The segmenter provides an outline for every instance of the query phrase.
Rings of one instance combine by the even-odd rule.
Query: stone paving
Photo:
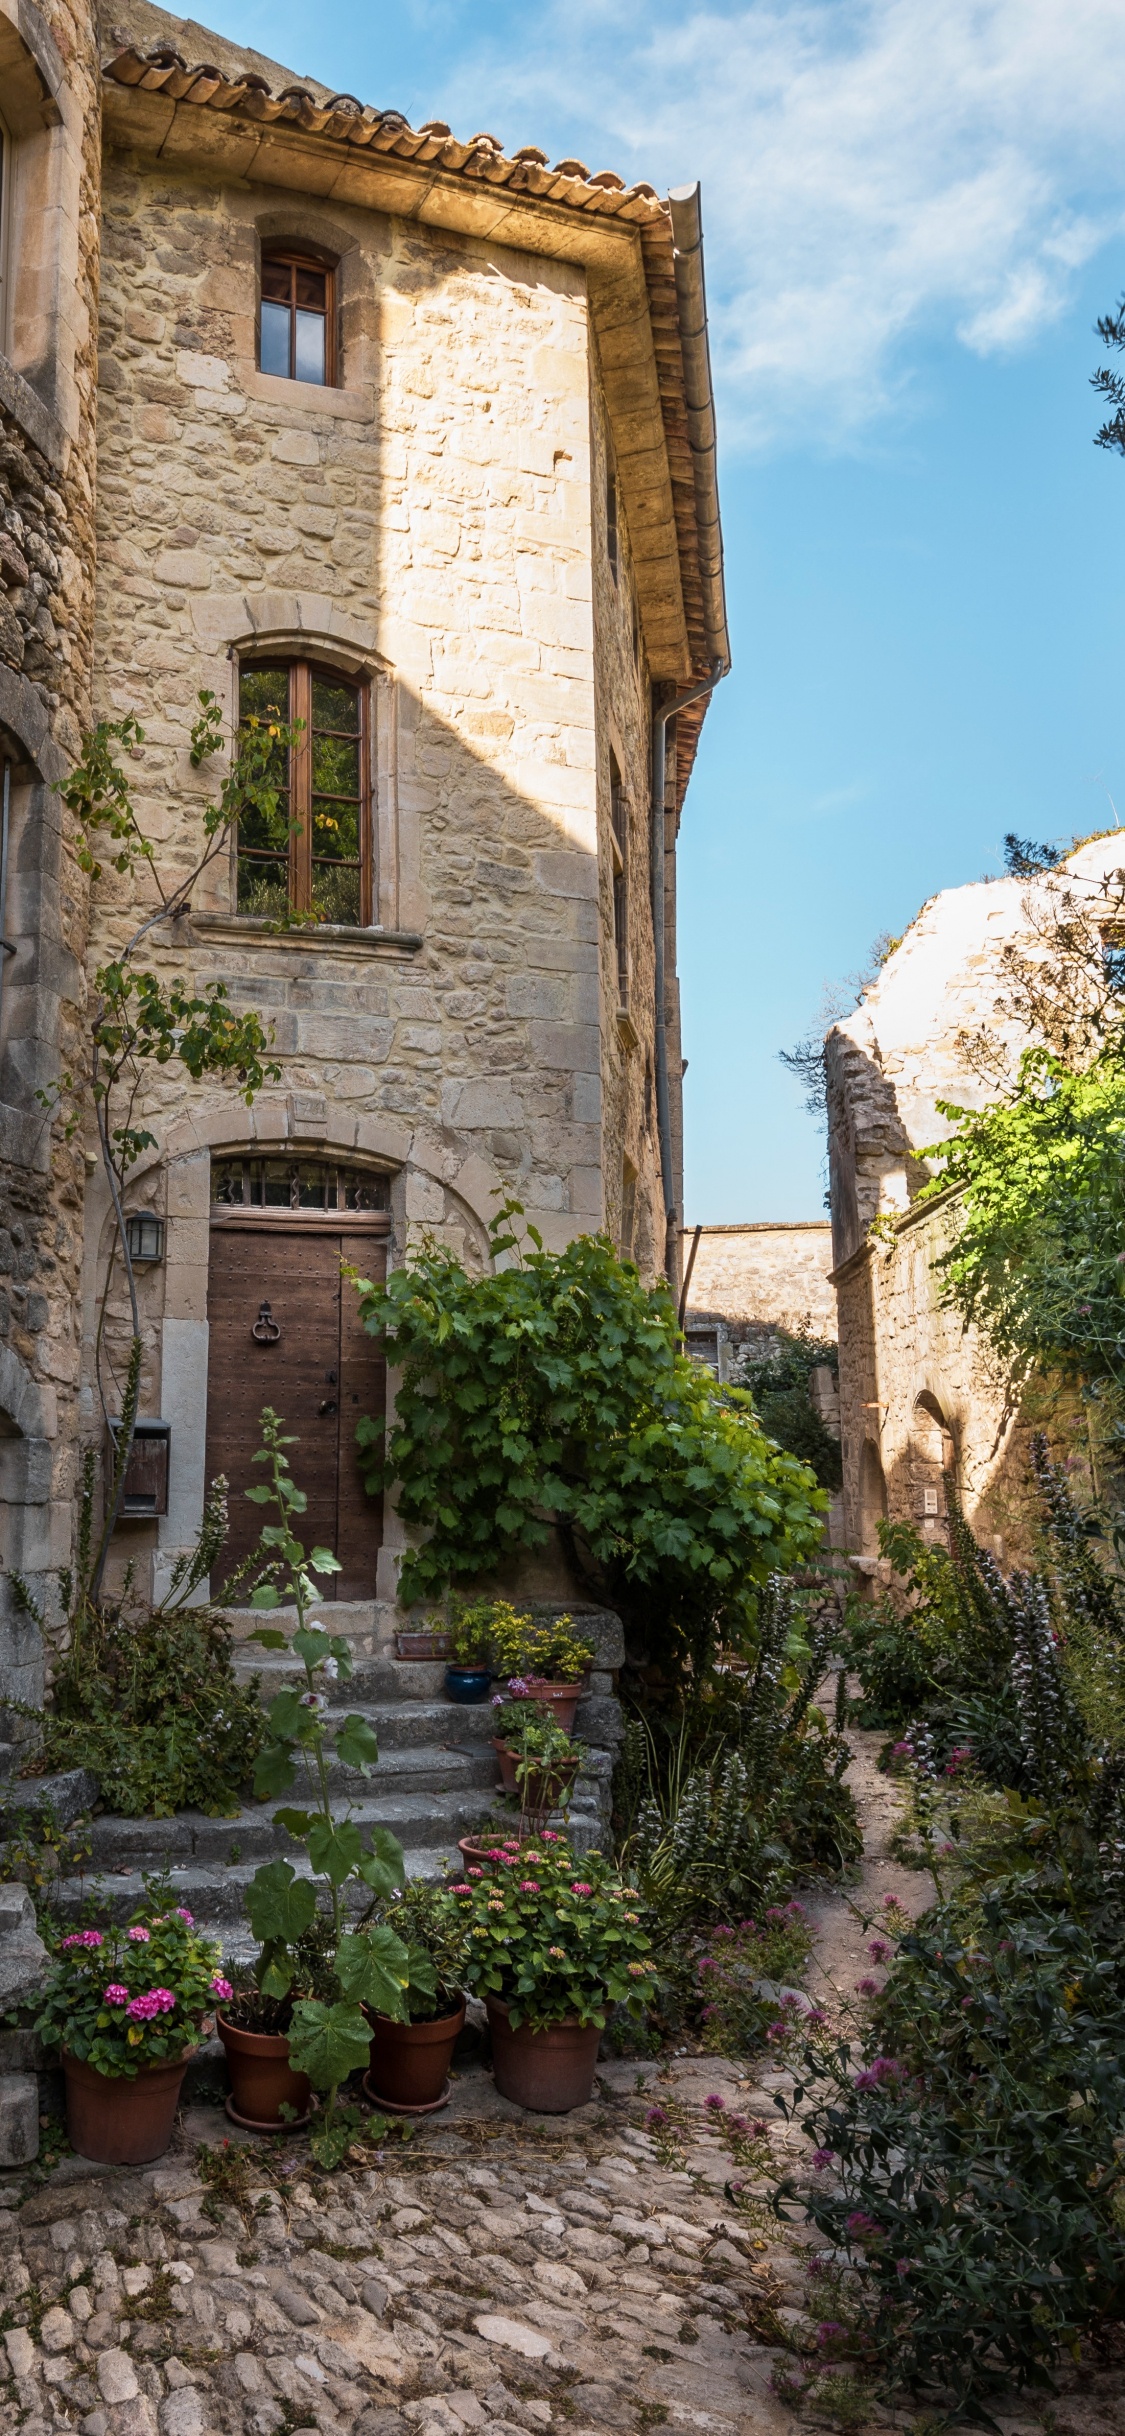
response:
[[[230,2144],[247,2158],[246,2187],[234,2206],[200,2176],[199,2142],[218,2148],[228,2128],[218,2108],[193,2105],[180,2120],[175,2149],[155,2168],[108,2171],[69,2157],[45,2179],[4,2177],[0,2217],[7,2383],[0,2385],[0,2436],[77,2428],[92,2436],[497,2436],[555,2429],[576,2436],[666,2427],[703,2436],[776,2436],[829,2423],[778,2400],[770,2380],[815,2340],[806,2304],[807,2233],[781,2228],[762,2203],[768,2177],[752,2178],[758,2196],[732,2206],[730,2157],[701,2110],[713,2090],[739,2109],[771,2117],[772,2167],[800,2169],[799,2144],[772,2103],[787,2076],[691,2055],[662,2065],[603,2064],[596,2103],[563,2120],[526,2116],[500,2099],[479,2063],[458,2073],[451,2107],[405,2146],[394,2140],[324,2180],[300,2140]],[[1124,2379],[1103,2375],[1038,2415],[1019,2402],[997,2416],[1004,2435],[1103,2436],[1125,2429]],[[662,2155],[642,2125],[654,2097],[678,2126]],[[909,2427],[912,2414],[870,2408],[865,2425]]]

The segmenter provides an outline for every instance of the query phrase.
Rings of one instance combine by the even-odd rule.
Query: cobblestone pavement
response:
[[[800,2166],[794,2137],[771,2102],[785,2074],[745,2080],[741,2066],[687,2056],[665,2066],[603,2065],[598,2102],[565,2119],[530,2118],[504,2103],[479,2065],[458,2075],[451,2107],[404,2146],[397,2142],[324,2181],[301,2140],[244,2144],[246,2189],[235,2207],[199,2175],[199,2141],[217,2149],[228,2127],[218,2108],[193,2106],[180,2121],[176,2147],[157,2168],[100,2170],[70,2157],[32,2189],[12,2175],[0,2189],[0,2237],[8,2382],[0,2387],[0,2436],[72,2427],[99,2436],[460,2436],[478,2430],[504,2436],[554,2429],[576,2436],[665,2427],[713,2436],[791,2436],[826,2421],[791,2412],[771,2391],[771,2375],[814,2337],[806,2303],[805,2243],[754,2202],[730,2203],[731,2158],[701,2109],[713,2090],[739,2110],[772,2116],[773,2167]],[[1101,2377],[1039,2418],[1018,2403],[998,2416],[1005,2436],[1045,2426],[1056,2436],[1107,2436],[1125,2429],[1120,2379]],[[672,2145],[661,2156],[641,2126],[654,2096],[673,2117]],[[872,2410],[867,2425],[909,2426],[911,2415]]]

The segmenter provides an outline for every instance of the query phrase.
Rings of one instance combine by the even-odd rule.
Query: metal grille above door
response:
[[[376,1282],[384,1279],[389,1218],[248,1210],[214,1216],[210,1232],[207,1479],[224,1472],[229,1482],[230,1531],[223,1566],[227,1571],[254,1547],[265,1513],[246,1499],[245,1490],[264,1481],[264,1468],[251,1462],[259,1443],[262,1406],[272,1405],[297,1443],[289,1450],[292,1473],[309,1502],[295,1529],[307,1548],[320,1544],[332,1548],[344,1570],[323,1580],[322,1596],[349,1599],[374,1598],[377,1553],[382,1539],[381,1501],[367,1496],[360,1473],[354,1427],[364,1412],[381,1418],[385,1405],[385,1364],[381,1348],[360,1325],[357,1296],[339,1272],[342,1259]]]

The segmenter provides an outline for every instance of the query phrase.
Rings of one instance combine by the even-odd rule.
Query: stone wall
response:
[[[789,1223],[760,1222],[703,1227],[693,1269],[689,1294],[689,1320],[717,1316],[732,1322],[754,1321],[796,1332],[806,1326],[812,1335],[834,1342],[836,1334],[836,1294],[830,1280],[832,1262],[830,1225],[827,1220]],[[683,1229],[683,1258],[689,1257],[694,1228]]]
[[[944,1472],[953,1471],[969,1521],[1000,1556],[1024,1562],[1033,1554],[1033,1519],[1027,1493],[1027,1437],[1035,1425],[1084,1448],[1087,1430],[1072,1395],[1057,1381],[1020,1394],[985,1340],[942,1304],[938,1263],[957,1218],[952,1195],[924,1204],[917,1197],[933,1171],[923,1152],[949,1130],[938,1101],[973,1107],[997,1096],[1002,1077],[982,1067],[972,1044],[982,1033],[1013,1072],[1027,1037],[1011,1014],[1005,981],[1005,951],[1039,952],[1051,883],[1008,879],[946,891],[925,907],[853,1015],[833,1028],[826,1043],[832,1212],[840,1318],[840,1380],[846,1543],[874,1570],[879,1518],[911,1520],[932,1540],[947,1539]],[[1067,859],[1063,877],[1094,896],[1123,860],[1121,839],[1094,839]]]
[[[9,878],[2,928],[17,950],[5,963],[0,1069],[0,1526],[5,1564],[23,1573],[40,1601],[54,1597],[51,1569],[70,1560],[73,1534],[80,1323],[81,1227],[86,1166],[80,1139],[67,1139],[67,1106],[50,1118],[36,1096],[66,1074],[82,1076],[87,889],[55,786],[64,777],[89,716],[93,617],[96,364],[100,185],[100,84],[95,27],[82,0],[22,0],[18,9],[0,9],[0,65],[10,146],[7,319],[0,365],[0,742],[12,763]],[[0,1587],[0,1674],[10,1693],[33,1701],[42,1694],[43,1660],[39,1634]]]

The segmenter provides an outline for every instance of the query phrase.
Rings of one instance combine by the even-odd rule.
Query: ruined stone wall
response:
[[[100,85],[95,27],[86,6],[46,0],[0,18],[0,62],[11,141],[8,304],[0,348],[0,729],[12,766],[9,877],[3,929],[17,951],[6,960],[0,1083],[0,1536],[4,1566],[20,1571],[50,1610],[56,1594],[50,1572],[72,1557],[79,1378],[81,1241],[85,1164],[80,1138],[66,1139],[66,1105],[50,1120],[36,1094],[82,1072],[87,890],[55,786],[71,764],[90,713],[94,577],[95,422],[100,173]],[[0,1590],[0,1692],[33,1701],[42,1695],[43,1658],[39,1635]]]
[[[925,906],[855,1013],[833,1028],[826,1044],[832,1215],[840,1321],[840,1385],[847,1545],[874,1566],[880,1516],[914,1521],[930,1539],[947,1538],[943,1471],[952,1468],[969,1521],[1000,1555],[1023,1562],[1032,1556],[1034,1519],[1027,1491],[1027,1441],[1033,1427],[1084,1448],[1087,1432],[1072,1392],[1050,1380],[1019,1392],[985,1340],[942,1305],[939,1263],[957,1216],[952,1195],[925,1205],[917,1198],[933,1172],[923,1153],[949,1130],[939,1102],[975,1107],[998,1095],[1001,1078],[980,1068],[971,1044],[982,1032],[1014,1072],[1025,1038],[1005,996],[1005,950],[1046,953],[1045,901],[1055,882],[1009,879],[947,891]],[[1068,858],[1062,878],[1095,894],[1121,861],[1121,840],[1114,836],[1090,842]]]
[[[754,1321],[796,1332],[805,1326],[812,1335],[834,1342],[837,1323],[835,1291],[828,1279],[832,1265],[831,1232],[828,1222],[809,1221],[790,1224],[766,1222],[708,1226],[703,1229],[691,1276],[688,1307],[692,1317],[717,1316],[732,1322]],[[683,1258],[689,1257],[694,1229],[684,1228]]]

